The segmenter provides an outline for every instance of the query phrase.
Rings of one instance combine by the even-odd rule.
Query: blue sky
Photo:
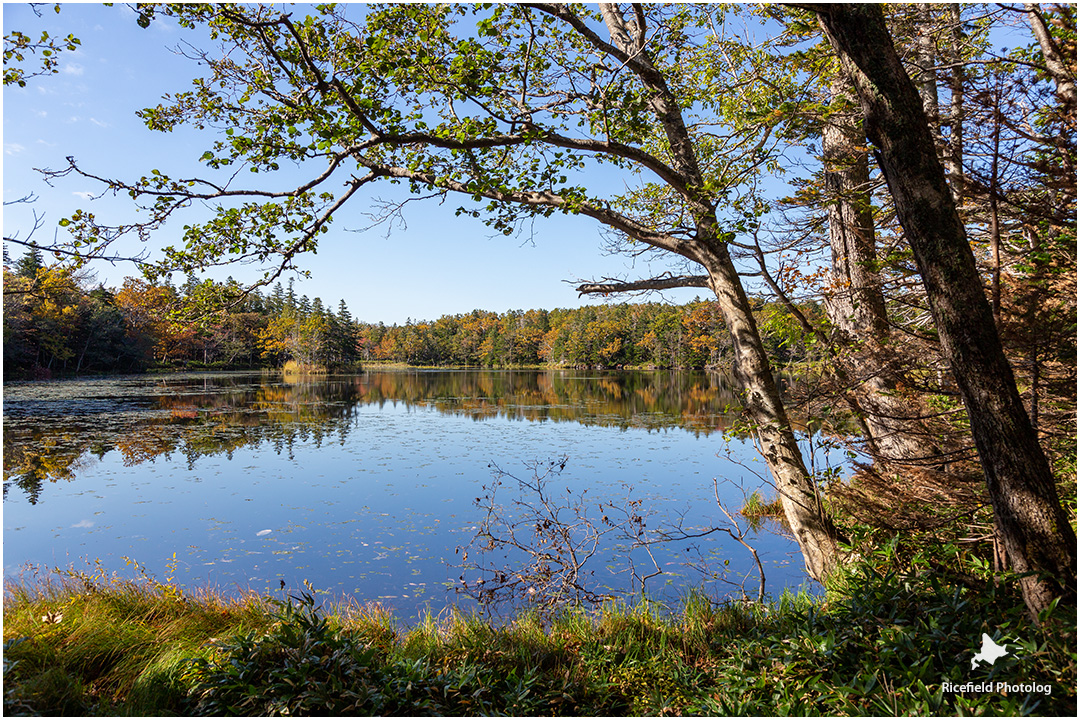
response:
[[[198,157],[211,145],[213,134],[185,130],[166,134],[147,131],[134,112],[159,103],[162,95],[187,90],[201,68],[175,51],[181,40],[193,37],[170,19],[156,19],[146,30],[137,26],[134,12],[123,5],[64,4],[58,15],[46,4],[39,19],[27,4],[3,4],[4,32],[17,29],[35,38],[44,29],[57,38],[73,32],[83,43],[77,51],[61,53],[58,74],[30,79],[25,88],[3,88],[3,167],[5,204],[33,192],[37,199],[32,205],[7,205],[4,209],[4,234],[25,237],[37,212],[44,220],[38,239],[51,239],[60,219],[81,208],[112,224],[137,219],[127,198],[90,198],[101,189],[85,179],[65,178],[48,185],[34,168],[63,168],[66,156],[74,156],[85,170],[104,176],[135,179],[156,168],[167,174],[191,176],[199,172]],[[343,298],[358,319],[389,324],[471,311],[569,307],[604,301],[579,298],[568,281],[613,276],[645,277],[651,273],[642,260],[607,254],[597,224],[585,218],[556,217],[535,220],[530,236],[503,237],[476,220],[454,216],[455,203],[412,202],[404,214],[408,226],[353,232],[369,223],[362,213],[371,210],[370,197],[357,197],[320,242],[318,254],[302,261],[312,278],[296,281],[296,291],[335,306]],[[124,276],[138,274],[132,266],[100,264],[92,268],[107,286],[119,286]],[[173,222],[150,242],[162,247],[176,241],[184,222]],[[251,268],[236,267],[209,275],[221,279],[230,274],[243,281],[258,277]],[[705,292],[687,289],[665,293],[664,299],[682,303]],[[391,197],[390,185],[372,190],[375,197]],[[25,251],[13,244],[8,250],[14,259]]]

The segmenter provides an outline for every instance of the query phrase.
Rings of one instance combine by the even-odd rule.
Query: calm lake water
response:
[[[461,574],[459,549],[468,546],[484,513],[475,503],[493,479],[492,464],[521,479],[532,479],[531,464],[569,458],[549,489],[556,498],[586,490],[591,521],[600,524],[600,504],[640,499],[649,531],[678,523],[695,532],[718,520],[713,480],[718,479],[721,499],[737,509],[766,471],[748,443],[724,437],[738,410],[728,378],[705,373],[457,370],[378,372],[286,383],[279,374],[181,374],[4,385],[4,574],[15,578],[29,565],[84,568],[98,559],[106,570],[131,574],[124,558],[135,560],[160,579],[172,576],[177,584],[278,593],[282,579],[292,589],[305,580],[333,596],[379,601],[408,617],[423,609],[472,602],[454,591]],[[648,581],[651,595],[671,598],[700,583],[719,597],[731,593],[753,565],[745,548],[716,533],[697,542],[670,543],[653,549],[665,573]],[[797,545],[771,527],[747,537],[762,555],[770,594],[805,582]],[[589,564],[595,589],[626,590],[629,553],[626,540],[610,537]],[[516,483],[505,480],[498,497],[510,515],[520,512]],[[704,564],[726,576],[706,578],[694,567]],[[756,574],[745,585],[750,596],[756,592]]]

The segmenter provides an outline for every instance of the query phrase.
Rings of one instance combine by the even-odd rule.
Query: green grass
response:
[[[149,580],[133,581],[107,577],[100,571],[92,575],[73,573],[49,575],[32,582],[5,583],[4,621],[5,703],[32,708],[40,714],[107,714],[118,708],[133,714],[152,714],[180,702],[185,691],[176,681],[188,658],[206,654],[209,640],[266,627],[273,621],[266,600],[255,595],[230,600],[211,592],[182,594],[171,586]]]
[[[786,595],[767,605],[716,602],[692,592],[673,608],[642,600],[634,604],[610,604],[596,610],[571,608],[549,619],[525,611],[502,625],[462,612],[422,617],[408,626],[379,606],[352,604],[321,610],[310,591],[285,601],[249,596],[230,600],[206,591],[193,596],[149,579],[129,581],[70,573],[5,586],[4,714],[95,715],[297,714],[518,715],[894,715],[1025,714],[1074,716],[1076,703],[1076,609],[1055,607],[1040,626],[1031,622],[1011,584],[951,585],[933,575],[894,572],[895,549],[886,545],[855,568],[824,598]],[[1051,692],[951,693],[942,684],[987,681],[1049,685]],[[983,632],[1008,646],[1010,654],[991,665],[970,666]]]
[[[755,490],[745,497],[743,506],[737,511],[749,522],[751,529],[758,530],[764,525],[766,520],[772,520],[786,528],[787,524],[781,500],[778,495],[770,500],[766,500],[759,491]]]

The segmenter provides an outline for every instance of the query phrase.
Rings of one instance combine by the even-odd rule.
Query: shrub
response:
[[[249,633],[221,643],[214,657],[193,659],[187,677],[196,715],[388,715],[495,714],[534,715],[552,705],[542,693],[534,692],[541,676],[534,668],[517,666],[498,670],[467,662],[444,670],[433,668],[428,659],[396,659],[389,662],[378,649],[333,626],[315,605],[312,595],[303,592],[296,602],[279,603],[275,622],[267,633]]]
[[[1030,621],[1013,583],[972,587],[943,583],[937,575],[877,571],[871,561],[852,567],[842,595],[832,594],[826,602],[778,610],[759,622],[725,653],[715,682],[724,689],[696,710],[710,714],[944,715],[967,714],[1024,715],[1037,714],[1075,716],[1076,703],[1076,608],[1052,608],[1037,626]],[[945,683],[989,682],[1050,687],[1049,695],[1040,691],[955,693],[945,690]],[[983,632],[1010,648],[1010,653],[993,664],[971,665]]]
[[[191,694],[196,701],[195,713],[207,715],[377,714],[382,704],[381,683],[373,649],[361,647],[332,628],[314,607],[313,597],[304,592],[301,604],[280,603],[275,622],[266,633],[251,632],[220,643],[213,658],[194,658],[187,679],[194,684]]]

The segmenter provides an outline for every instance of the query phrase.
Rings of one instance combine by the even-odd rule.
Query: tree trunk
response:
[[[940,123],[940,115],[938,98],[937,77],[934,67],[937,63],[937,53],[934,39],[931,33],[934,21],[932,7],[928,4],[917,4],[914,8],[916,17],[915,37],[914,41],[915,61],[918,68],[915,81],[920,99],[927,118],[937,134]]]
[[[771,471],[789,523],[801,548],[807,570],[814,579],[824,582],[838,562],[839,556],[835,530],[821,503],[816,482],[807,471],[784,408],[750,306],[726,245],[720,239],[715,210],[708,198],[689,195],[687,205],[695,223],[695,238],[677,251],[685,257],[704,266],[734,346],[734,372],[743,392],[746,410],[754,424],[763,453]],[[627,22],[617,4],[601,3],[599,7],[613,44],[624,53],[628,65],[650,91],[649,106],[664,130],[669,146],[673,170],[690,189],[706,187],[694,148],[694,142],[684,122],[681,106],[654,65],[645,48],[647,39],[644,14],[640,6],[635,7],[633,23]]]
[[[1042,52],[1046,68],[1055,83],[1056,93],[1068,112],[1071,111],[1071,117],[1075,119],[1075,109],[1077,104],[1076,71],[1075,59],[1071,66],[1050,32],[1038,4],[1024,4],[1030,25]]]
[[[1020,581],[1028,611],[1035,617],[1056,597],[1076,602],[1076,537],[1058,497],[1054,479],[1016,387],[1014,373],[1006,360],[968,241],[941,166],[917,91],[902,67],[878,6],[830,4],[812,6],[855,86],[864,110],[867,135],[873,144],[894,201],[897,216],[911,246],[944,350],[966,406],[995,514],[1012,568],[1020,573],[1031,573]]]
[[[1001,86],[999,80],[995,87],[993,117],[991,166],[990,170],[989,201],[990,222],[989,224],[992,267],[991,272],[991,306],[995,323],[1000,329],[1001,293],[1001,262],[1000,247],[1001,243],[998,194],[1001,123],[1000,105],[1001,101]]]
[[[955,204],[959,207],[963,205],[964,187],[963,154],[963,140],[964,112],[963,93],[965,74],[962,57],[963,30],[960,4],[946,5],[945,11],[950,23],[946,62],[952,65],[949,77],[950,100],[948,149],[946,153],[947,173]]]
[[[91,333],[86,342],[83,349],[80,353],[77,362],[75,373],[78,374],[81,372],[81,367],[87,351],[93,339],[93,334]]]
[[[824,300],[835,325],[852,336],[882,339],[888,334],[885,305],[878,274],[873,219],[871,210],[869,167],[863,140],[864,133],[852,107],[851,112],[841,111],[830,114],[823,127],[822,143],[830,245],[832,252],[832,290]],[[834,106],[839,102],[854,104],[857,100],[849,81],[839,74],[833,81],[831,91]]]
[[[769,466],[789,524],[800,547],[808,573],[818,581],[824,581],[838,564],[839,553],[834,526],[823,508],[816,483],[807,471],[779,393],[748,301],[726,246],[720,245],[703,261],[733,343],[734,355],[733,370],[744,396],[745,408],[754,423],[763,454]]]
[[[874,223],[871,209],[869,165],[857,102],[850,81],[841,73],[833,80],[831,91],[834,110],[824,124],[822,142],[829,236],[832,256],[830,285],[824,299],[827,313],[845,348],[838,358],[851,389],[848,403],[865,424],[869,449],[875,460],[888,464],[924,463],[936,454],[915,405],[898,394],[900,370],[896,352],[886,346],[889,333],[886,310],[877,265]],[[851,112],[835,109],[837,103],[851,103]]]
[[[1039,419],[1039,405],[1040,383],[1041,378],[1039,356],[1039,336],[1037,332],[1033,332],[1031,337],[1030,356],[1031,394],[1029,408],[1029,415],[1033,429],[1038,433]],[[1032,319],[1032,327],[1035,327],[1034,317]]]

